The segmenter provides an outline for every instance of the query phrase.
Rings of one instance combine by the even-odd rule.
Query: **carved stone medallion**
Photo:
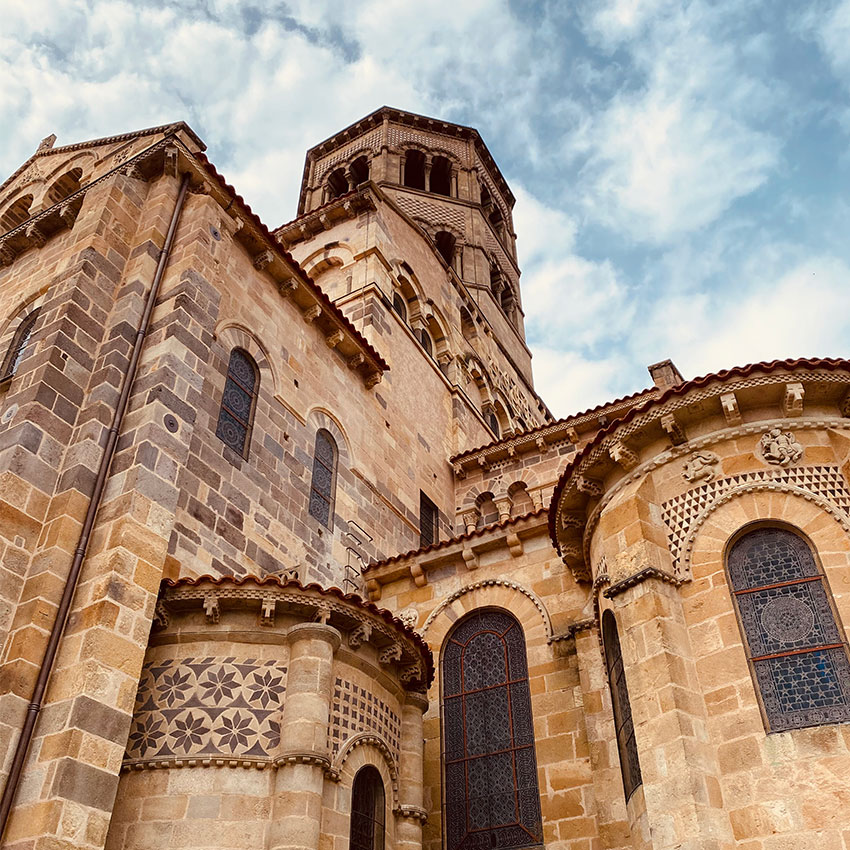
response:
[[[768,463],[775,465],[787,466],[798,461],[802,458],[804,449],[792,432],[784,432],[778,427],[774,427],[764,434],[759,442],[759,448],[762,458]]]
[[[410,628],[415,628],[419,618],[419,614],[416,608],[412,606],[409,606],[398,613],[397,616],[404,624]]]
[[[682,474],[684,479],[690,482],[703,481],[713,481],[717,473],[717,465],[719,462],[717,455],[709,451],[697,452],[685,463]]]

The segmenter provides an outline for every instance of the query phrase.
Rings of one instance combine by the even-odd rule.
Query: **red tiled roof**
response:
[[[296,579],[281,579],[276,576],[261,577],[250,575],[240,577],[228,576],[214,576],[207,574],[195,578],[187,577],[176,579],[163,579],[162,584],[169,587],[196,586],[204,582],[209,582],[215,585],[228,585],[240,586],[247,583],[259,586],[274,586],[299,590],[314,591],[324,596],[332,596],[340,600],[365,610],[379,617],[401,632],[413,642],[421,652],[426,662],[427,670],[427,685],[431,684],[434,674],[433,655],[427,643],[420,634],[392,614],[389,610],[379,607],[356,594],[346,593],[336,586],[324,587],[316,583],[303,584]]]
[[[605,437],[616,431],[619,427],[655,406],[661,405],[674,396],[682,396],[693,390],[717,381],[725,381],[731,378],[744,378],[756,372],[792,371],[802,369],[850,370],[850,360],[825,358],[801,358],[797,359],[764,361],[708,374],[668,388],[663,393],[629,409],[624,415],[597,432],[593,439],[571,458],[561,475],[554,489],[549,508],[548,528],[551,539],[557,550],[559,548],[555,526],[555,515],[560,497],[566,484],[573,472],[594,447],[600,444]]]
[[[201,152],[194,155],[202,166],[242,208],[259,231],[267,238],[271,248],[289,264],[297,273],[300,279],[319,301],[324,311],[333,316],[336,322],[350,332],[357,342],[382,371],[388,371],[390,367],[381,356],[327,296],[303,270],[298,263],[276,240],[271,232],[232,185],[228,184],[209,159]]]
[[[613,407],[646,394],[651,393],[658,388],[652,387],[603,403],[584,411],[537,426],[532,427],[523,432],[517,433],[508,438],[502,438],[472,449],[466,450],[450,458],[452,463],[484,450],[492,448],[508,441],[531,436],[540,431],[565,424],[571,421],[591,414],[609,407]]]
[[[478,537],[492,530],[509,526],[521,521],[544,513],[549,508],[544,507],[488,525],[469,533],[465,533],[442,541],[392,556],[381,561],[370,563],[364,570],[364,574],[373,569],[426,553],[444,548],[461,541]]]
[[[276,233],[296,223],[301,220],[309,217],[324,210],[333,205],[350,198],[356,194],[360,190],[354,189],[336,197],[313,209],[298,215],[293,219],[284,223],[277,227],[274,231]]]

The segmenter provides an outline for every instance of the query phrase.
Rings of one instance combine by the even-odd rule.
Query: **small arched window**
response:
[[[413,149],[406,151],[404,166],[404,186],[421,190],[425,190],[425,155],[420,151]]]
[[[448,158],[442,156],[438,156],[433,158],[430,176],[430,191],[447,197],[451,195],[452,168],[451,163]]]
[[[485,419],[488,425],[497,438],[500,436],[500,430],[498,418],[493,410],[489,409],[485,414]]]
[[[397,289],[393,295],[393,308],[402,320],[402,321],[407,322],[407,310],[404,296]]]
[[[449,266],[453,266],[456,242],[455,238],[451,233],[444,231],[438,231],[435,236],[435,244],[438,252]]]
[[[369,180],[370,167],[368,159],[364,156],[360,156],[351,164],[350,171],[352,180],[354,185],[357,186]]]
[[[258,370],[253,358],[242,349],[236,348],[231,351],[216,431],[216,435],[230,448],[247,459],[259,385]]]
[[[522,848],[542,844],[542,829],[525,640],[521,626],[509,612],[499,609],[478,609],[459,621],[447,637],[442,654],[442,693],[444,786],[446,790],[446,850],[465,850],[469,848]]]
[[[756,689],[761,701],[768,730],[772,732],[850,720],[850,666],[844,633],[833,610],[830,591],[810,547],[799,535],[788,529],[762,526],[745,534],[730,548],[727,562],[732,589]]]
[[[610,689],[618,750],[625,796],[627,802],[633,793],[642,783],[640,767],[629,698],[616,620],[611,610],[606,610],[602,617],[603,644]]]
[[[385,796],[384,785],[380,774],[374,766],[368,765],[360,769],[355,777],[352,792],[349,849],[354,850],[383,850],[385,827]]]
[[[57,179],[52,185],[47,194],[47,204],[52,205],[60,202],[81,188],[82,169],[77,167],[67,172]]]
[[[32,335],[39,312],[37,308],[23,318],[15,332],[5,356],[0,374],[0,382],[11,378],[16,372],[18,366],[24,356],[28,344]]]
[[[348,192],[348,181],[346,177],[344,169],[339,168],[332,172],[328,179],[328,189],[329,199],[332,200]]]
[[[33,200],[33,196],[29,194],[20,198],[13,204],[8,209],[0,219],[0,234],[4,233],[13,229],[21,224],[30,217],[30,210]]]
[[[330,529],[335,490],[338,451],[335,441],[329,432],[324,429],[319,429],[316,434],[309,506],[309,513],[325,526]]]
[[[433,356],[433,345],[429,332],[424,328],[420,328],[418,332],[418,337],[421,345],[424,350],[429,356]]]
[[[480,195],[481,197],[481,206],[487,211],[492,205],[492,198],[488,189],[485,185],[481,185]]]

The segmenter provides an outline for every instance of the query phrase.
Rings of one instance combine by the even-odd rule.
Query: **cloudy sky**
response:
[[[507,2],[496,0],[262,0],[162,0],[150,4],[107,0],[0,0],[0,173],[9,175],[51,131],[62,144],[185,118],[207,143],[212,160],[271,227],[293,218],[305,149],[383,104],[478,127],[518,198],[515,214],[527,326],[538,388],[556,415],[566,415],[648,385],[647,364],[670,356],[686,377],[756,360],[802,356],[850,357],[850,194],[850,0],[801,2],[734,0],[566,0]]]

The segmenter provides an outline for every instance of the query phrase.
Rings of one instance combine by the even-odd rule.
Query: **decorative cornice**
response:
[[[626,590],[639,584],[651,578],[656,578],[663,582],[671,584],[675,587],[679,587],[684,583],[683,580],[667,572],[655,567],[647,567],[615,583],[602,592],[603,597],[610,599],[622,593]]]

